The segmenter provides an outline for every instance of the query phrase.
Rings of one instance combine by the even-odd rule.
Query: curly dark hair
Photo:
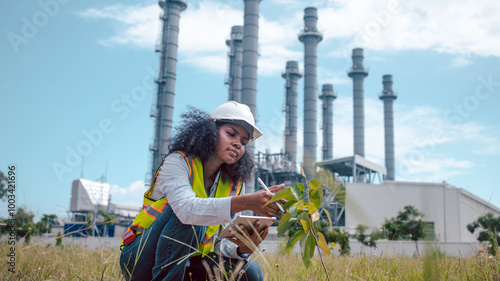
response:
[[[218,135],[219,127],[225,123],[216,121],[210,118],[208,113],[188,105],[188,111],[180,115],[182,121],[174,130],[174,136],[170,139],[169,146],[169,154],[176,151],[183,151],[189,155],[193,155],[199,157],[203,164],[213,156],[215,151],[218,140]],[[224,163],[221,167],[221,172],[224,177],[235,182],[241,177],[244,182],[249,181],[254,170],[253,152],[247,148],[241,158],[236,163],[229,165]]]

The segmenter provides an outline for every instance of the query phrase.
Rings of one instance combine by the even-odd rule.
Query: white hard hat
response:
[[[229,101],[222,104],[215,109],[209,116],[215,120],[232,123],[239,125],[246,129],[248,131],[250,138],[250,142],[258,138],[262,135],[261,131],[256,127],[253,115],[250,109],[247,105],[239,103],[235,101]]]

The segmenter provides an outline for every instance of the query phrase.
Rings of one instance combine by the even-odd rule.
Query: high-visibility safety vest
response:
[[[157,171],[150,187],[145,193],[143,199],[143,209],[136,217],[123,236],[123,240],[120,249],[129,244],[133,241],[149,227],[153,223],[156,218],[160,216],[168,202],[165,197],[155,200],[151,198],[159,172],[162,166],[161,164]],[[201,161],[198,157],[187,156],[185,153],[178,151],[184,158],[189,168],[189,181],[192,188],[195,193],[196,197],[203,198],[208,198],[204,184],[203,173],[203,166]],[[234,183],[225,178],[220,175],[215,194],[215,198],[221,198],[239,195],[242,188],[242,183],[241,178]],[[221,225],[215,225],[213,226],[208,226],[206,231],[198,247],[199,252],[195,255],[202,255],[203,257],[210,252],[215,238],[214,235]]]

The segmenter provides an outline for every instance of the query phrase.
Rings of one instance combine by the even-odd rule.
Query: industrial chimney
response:
[[[257,113],[256,103],[257,87],[257,74],[258,46],[259,16],[259,10],[260,0],[244,0],[244,19],[243,42],[242,74],[241,103],[246,104],[250,109],[253,114],[256,121],[257,121],[256,115]],[[255,191],[255,181],[252,179],[246,186],[246,193],[252,193]],[[252,141],[248,146],[248,150],[253,152],[256,144]]]
[[[394,130],[393,107],[393,103],[397,96],[393,91],[392,87],[393,83],[392,75],[383,75],[383,92],[379,97],[384,103],[384,119],[385,141],[385,159],[387,171],[386,180],[395,180],[395,163],[394,140]]]
[[[317,28],[317,19],[318,21],[317,8],[309,7],[304,10],[304,28],[299,35],[299,40],[304,43],[304,133],[303,131],[304,140],[303,168],[308,178],[312,178],[314,175],[314,167],[316,160],[317,137],[316,106],[317,78],[317,45],[322,39],[322,35]]]
[[[242,67],[243,49],[242,45],[243,39],[243,26],[232,26],[231,32],[230,39],[226,40],[226,44],[230,49],[228,54],[229,62],[229,69],[228,78],[225,83],[228,84],[228,101],[234,101],[241,102],[241,94],[242,72]]]
[[[244,20],[243,43],[242,83],[241,94],[241,102],[249,107],[256,118],[256,105],[257,83],[257,74],[258,46],[259,16],[259,10],[260,0],[244,0]]]
[[[333,102],[337,97],[333,90],[333,84],[324,84],[322,87],[322,95],[319,97],[322,101],[322,115],[323,141],[323,145],[322,149],[323,153],[323,160],[332,159],[333,157]]]
[[[286,116],[285,131],[285,152],[288,156],[288,159],[292,164],[295,168],[295,164],[297,155],[297,115],[298,85],[298,81],[302,76],[299,70],[298,61],[287,61],[286,65],[286,69],[282,76],[286,81],[285,85],[286,95],[285,99],[286,101],[286,105],[285,112]]]
[[[368,74],[364,67],[363,62],[364,55],[363,54],[363,49],[359,48],[355,48],[352,52],[353,65],[347,75],[353,79],[353,105],[354,127],[354,154],[359,155],[363,157],[365,156],[364,137],[364,92],[363,83],[364,79]]]
[[[159,78],[156,81],[158,85],[156,108],[151,114],[155,119],[155,137],[153,146],[151,149],[153,153],[152,168],[152,176],[154,177],[155,173],[163,158],[168,152],[168,146],[167,141],[171,136],[172,129],[175,91],[177,56],[179,28],[180,13],[188,6],[184,0],[160,0],[159,4],[163,11],[160,18],[163,22],[161,41],[158,42],[156,51],[160,52]]]

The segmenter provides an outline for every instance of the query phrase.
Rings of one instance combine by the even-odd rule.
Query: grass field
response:
[[[500,280],[500,256],[495,257],[479,254],[475,256],[457,258],[445,257],[437,255],[420,258],[347,257],[325,257],[325,261],[331,280]],[[118,249],[107,249],[91,250],[78,246],[70,246],[62,247],[42,245],[16,248],[15,253],[15,273],[9,272],[8,254],[11,253],[9,245],[2,243],[0,249],[5,261],[0,264],[0,280],[124,280],[121,276],[118,260],[120,253]],[[327,280],[317,256],[309,268],[305,269],[299,255],[292,253],[277,255],[266,253],[255,258],[262,264],[267,280]]]

